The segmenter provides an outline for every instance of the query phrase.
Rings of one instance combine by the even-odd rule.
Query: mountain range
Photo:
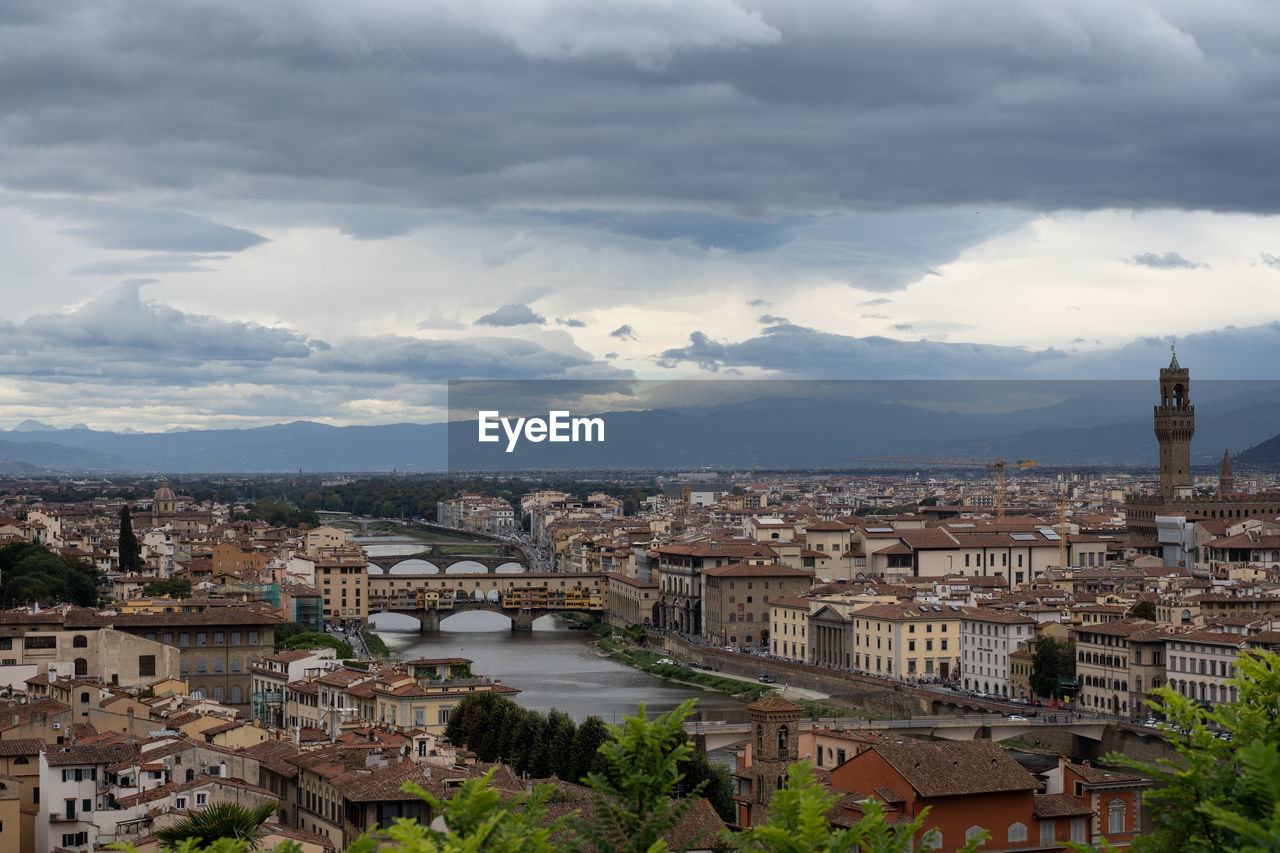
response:
[[[31,420],[0,434],[0,473],[15,475],[49,472],[102,472],[241,473],[302,471],[405,472],[488,470],[674,469],[707,466],[723,468],[841,468],[849,457],[938,457],[971,456],[1037,460],[1041,467],[1102,465],[1155,467],[1157,447],[1152,430],[1150,393],[1134,394],[1132,388],[1103,386],[1053,403],[985,413],[949,410],[944,406],[860,399],[832,399],[774,396],[733,403],[605,413],[606,441],[602,444],[521,443],[513,453],[504,453],[505,443],[479,444],[474,419],[445,423],[339,427],[304,421],[248,429],[190,430],[155,433],[98,431],[82,426],[61,430]],[[1198,404],[1192,463],[1214,465],[1228,448],[1239,465],[1280,466],[1280,382],[1204,395]]]

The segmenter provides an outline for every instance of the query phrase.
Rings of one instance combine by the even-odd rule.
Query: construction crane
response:
[[[1089,499],[1069,498],[1062,494],[1058,498],[1059,523],[1058,528],[1059,541],[1058,545],[1059,557],[1059,568],[1066,569],[1068,544],[1066,527],[1067,515],[1067,504],[1072,503],[1080,503],[1087,504],[1093,502]]]
[[[996,470],[996,490],[995,505],[997,521],[1004,521],[1006,487],[1005,482],[1005,472],[1007,467],[1022,468],[1033,468],[1038,464],[1035,460],[1009,461],[997,458],[969,457],[942,457],[928,458],[901,456],[879,457],[855,457],[845,459],[849,462],[865,462],[895,464],[913,464],[929,466],[951,466],[980,467]]]

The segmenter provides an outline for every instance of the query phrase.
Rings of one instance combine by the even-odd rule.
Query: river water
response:
[[[687,698],[696,698],[695,719],[746,721],[745,704],[721,693],[675,684],[596,655],[594,646],[581,632],[568,630],[565,622],[551,615],[536,620],[533,631],[513,632],[506,616],[482,611],[468,611],[445,618],[438,634],[420,634],[414,618],[395,614],[373,616],[370,622],[395,656],[404,659],[420,657],[465,657],[473,660],[473,672],[523,691],[514,699],[523,706],[545,712],[555,706],[579,721],[596,714],[608,722],[620,721],[624,715],[634,715],[640,702],[644,702],[650,715],[671,710]],[[411,540],[401,537],[375,537],[361,540],[371,559],[381,554],[404,552]]]

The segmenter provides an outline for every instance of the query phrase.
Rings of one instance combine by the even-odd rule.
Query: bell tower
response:
[[[752,731],[753,745],[749,770],[751,778],[751,802],[749,806],[749,825],[759,825],[766,821],[773,795],[785,785],[790,765],[798,761],[798,726],[803,707],[775,696],[769,696],[747,706]]]
[[[1168,367],[1160,370],[1160,403],[1154,408],[1154,431],[1159,444],[1159,478],[1161,495],[1170,498],[1190,489],[1192,482],[1190,472],[1190,444],[1194,431],[1194,408],[1189,399],[1189,371],[1179,365],[1176,355],[1171,345],[1171,361]]]

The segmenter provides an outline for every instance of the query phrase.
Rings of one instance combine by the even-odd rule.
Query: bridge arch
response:
[[[521,574],[527,572],[527,566],[517,561],[508,561],[496,567],[494,571],[495,574]]]
[[[407,613],[387,611],[370,613],[368,617],[368,623],[370,627],[380,632],[401,633],[419,633],[422,629],[422,621],[416,616]]]
[[[416,558],[412,558],[395,563],[390,569],[389,574],[398,575],[439,574],[441,570],[437,565],[427,560]]]
[[[475,574],[479,572],[488,572],[488,567],[474,560],[463,560],[449,565],[445,570],[445,574]]]

